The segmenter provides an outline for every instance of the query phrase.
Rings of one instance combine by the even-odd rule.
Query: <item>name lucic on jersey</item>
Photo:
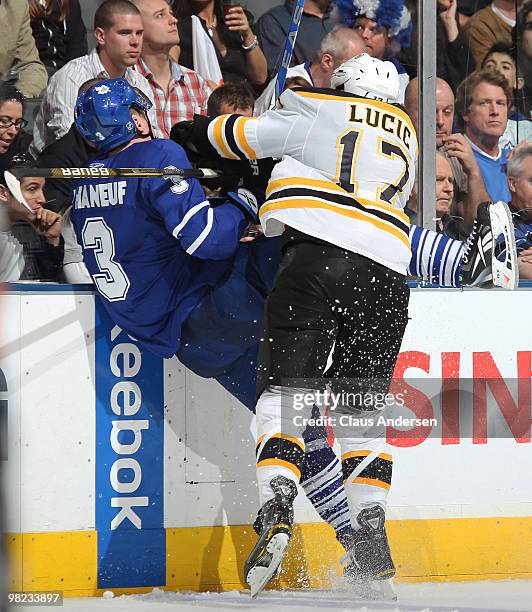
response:
[[[74,189],[74,197],[73,201],[75,209],[90,208],[96,208],[120,205],[124,204],[124,198],[127,186],[127,181],[114,181],[116,182],[99,183],[87,185],[83,185]]]
[[[372,127],[380,127],[383,131],[394,134],[402,140],[408,148],[412,133],[406,123],[397,115],[393,115],[384,111],[378,110],[372,106],[360,104],[350,104],[349,122],[362,123]]]

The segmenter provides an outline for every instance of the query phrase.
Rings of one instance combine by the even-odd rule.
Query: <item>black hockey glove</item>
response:
[[[199,155],[202,159],[219,159],[220,157],[216,150],[210,143],[208,137],[208,128],[211,118],[201,115],[194,115],[193,121],[188,121],[176,123],[172,128],[170,134],[170,138],[182,146],[188,152]]]

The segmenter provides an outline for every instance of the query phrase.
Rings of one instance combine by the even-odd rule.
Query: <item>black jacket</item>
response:
[[[64,22],[60,22],[60,9],[58,0],[54,0],[51,12],[44,18],[31,19],[32,31],[40,57],[50,74],[61,68],[69,61],[87,54],[87,32],[82,17],[79,0],[70,0],[70,10]]]
[[[21,131],[15,138],[9,148],[5,153],[0,155],[0,171],[3,177],[3,173],[14,156],[27,153],[30,144],[32,140],[32,136],[25,131]]]
[[[60,282],[60,274],[62,270],[64,251],[64,242],[61,236],[60,243],[57,247],[52,245],[43,237],[35,232],[32,226],[28,223],[23,221],[19,221],[12,226],[10,231],[22,246],[25,265],[19,280],[29,280],[51,282]]]
[[[89,159],[97,155],[94,151],[81,136],[73,123],[70,130],[62,137],[45,148],[39,156],[35,165],[42,168],[57,167],[77,167],[84,166]],[[70,202],[71,198],[72,180],[66,180],[55,179],[46,181],[45,194],[47,202],[46,208],[58,212],[64,211]]]

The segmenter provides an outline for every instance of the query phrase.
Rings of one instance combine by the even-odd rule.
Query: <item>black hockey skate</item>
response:
[[[344,578],[352,587],[356,595],[362,599],[379,600],[397,600],[391,579],[395,574],[395,567],[392,560],[384,524],[385,520],[384,510],[378,505],[362,510],[356,518],[361,528],[353,533],[348,551],[341,561],[348,563],[344,569]]]
[[[270,580],[280,572],[281,564],[287,549],[291,535],[293,519],[293,502],[297,494],[297,487],[293,481],[283,476],[277,476],[271,480],[270,485],[276,497],[263,504],[254,523],[253,527],[259,538],[254,548],[246,561],[244,571],[245,580],[249,584],[252,598],[259,594]]]
[[[497,286],[512,290],[518,285],[517,257],[513,224],[511,214],[507,205],[503,201],[492,204],[488,202],[479,205],[473,229],[465,244],[460,275],[460,282],[462,286],[471,286],[486,287]]]

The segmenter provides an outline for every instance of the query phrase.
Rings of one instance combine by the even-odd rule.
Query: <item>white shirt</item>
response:
[[[89,54],[70,61],[51,77],[34,124],[33,142],[29,152],[36,157],[45,147],[59,139],[68,132],[74,120],[74,110],[79,88],[87,81],[94,78],[110,78],[103,66],[96,50],[92,50]],[[130,84],[140,89],[154,103],[152,90],[146,78],[133,68],[126,68],[124,77]],[[160,136],[154,104],[149,113],[149,117],[155,136]]]

